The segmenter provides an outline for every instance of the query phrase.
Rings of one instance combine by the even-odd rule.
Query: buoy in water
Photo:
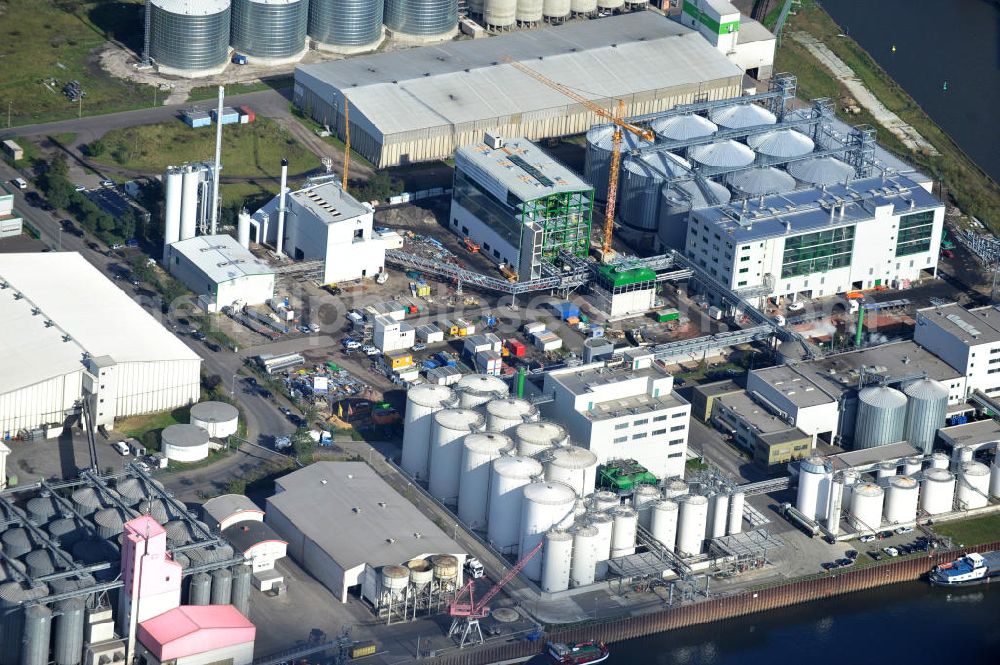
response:
[[[895,53],[896,51],[896,46],[894,45],[892,45],[891,50],[892,53]]]
[[[949,82],[945,81],[942,87],[943,91],[947,91],[948,89],[948,83]]]

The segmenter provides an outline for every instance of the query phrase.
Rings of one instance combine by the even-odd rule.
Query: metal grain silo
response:
[[[64,568],[63,562],[55,559],[53,555],[48,549],[42,548],[38,548],[25,555],[23,559],[29,577],[33,578],[37,578],[52,574],[56,571],[57,567]]]
[[[516,426],[513,430],[513,437],[517,445],[518,454],[524,456],[532,456],[554,447],[568,445],[568,435],[564,427],[550,421],[537,421]]]
[[[761,156],[775,158],[786,158],[799,157],[811,153],[815,146],[813,140],[804,133],[791,129],[782,129],[775,131],[754,135],[747,138],[747,144]]]
[[[492,400],[486,404],[487,426],[488,431],[503,433],[526,422],[537,421],[539,416],[537,408],[530,401],[519,398],[509,398],[505,399]]]
[[[948,388],[937,381],[925,378],[907,384],[902,389],[908,400],[904,437],[906,441],[925,454],[931,454],[937,430],[945,425],[949,394]]]
[[[318,49],[346,53],[358,52],[374,49],[380,44],[384,36],[384,0],[309,0],[308,34]]]
[[[55,637],[53,647],[53,655],[56,665],[80,665],[83,656],[84,624],[86,601],[81,597],[73,597],[58,603],[57,608],[59,614],[55,622]]]
[[[211,605],[227,605],[231,603],[232,583],[232,573],[227,569],[222,568],[215,570],[211,573],[212,582],[211,597]]]
[[[573,588],[593,584],[595,580],[597,560],[597,546],[600,535],[598,529],[591,525],[583,525],[576,527],[572,530],[573,538],[570,584]]]
[[[46,527],[49,536],[59,544],[62,548],[69,548],[83,537],[84,533],[83,527],[75,517],[58,518],[51,521]]]
[[[471,529],[482,529],[487,525],[488,504],[491,470],[493,461],[512,450],[514,445],[510,438],[502,434],[492,432],[467,434],[463,444],[461,472],[459,484],[457,515],[460,521]]]
[[[179,519],[170,521],[163,525],[166,532],[167,539],[170,546],[182,546],[191,543],[193,540],[191,528],[185,521]]]
[[[458,17],[458,0],[386,0],[384,19],[385,25],[394,39],[424,42],[437,41],[450,38],[457,33]]]
[[[859,531],[876,531],[880,528],[884,502],[884,490],[879,485],[872,483],[863,483],[856,486],[852,493],[849,521],[853,527]]]
[[[523,497],[522,487],[541,477],[544,468],[536,459],[520,456],[503,456],[493,462],[489,493],[489,502],[487,532],[487,539],[495,548],[502,552],[509,552],[518,546],[520,533],[521,505]]]
[[[199,572],[190,577],[188,592],[188,603],[191,605],[202,606],[209,605],[211,601],[211,576],[205,572]]]
[[[708,498],[698,495],[683,495],[678,501],[680,507],[677,530],[676,549],[682,556],[693,556],[701,553],[708,520]]]
[[[633,508],[622,506],[609,512],[613,522],[612,537],[612,546],[610,554],[611,559],[630,555],[635,553],[635,548],[638,520],[638,513]]]
[[[434,414],[431,430],[431,439],[428,490],[438,500],[450,505],[457,505],[463,456],[463,441],[468,433],[480,431],[485,427],[485,417],[481,412],[468,409],[445,409]]]
[[[597,564],[595,574],[598,579],[603,579],[607,576],[608,566],[607,561],[611,556],[613,539],[614,519],[610,513],[595,513],[588,516],[587,522],[598,530],[598,538],[596,542],[596,552]]]
[[[983,464],[975,461],[963,463],[958,478],[956,496],[956,503],[959,508],[966,510],[985,507],[988,503],[988,498],[990,479],[990,468]]]
[[[91,487],[83,487],[73,492],[71,496],[71,500],[78,512],[85,517],[90,515],[102,508],[107,507],[108,503],[100,493]]]
[[[650,529],[653,537],[657,540],[669,551],[674,551],[677,530],[679,507],[676,501],[670,500],[663,500],[653,503]]]
[[[695,114],[685,114],[661,118],[651,121],[650,128],[658,135],[669,140],[685,140],[709,136],[718,130],[718,126],[703,116]]]
[[[889,480],[884,506],[884,516],[887,523],[892,524],[904,524],[912,522],[916,519],[918,503],[919,486],[916,480],[907,476],[895,476]]]
[[[195,77],[221,71],[228,62],[231,22],[230,0],[150,0],[150,38],[149,51],[160,72],[185,77]]]
[[[593,492],[596,484],[598,458],[594,453],[587,449],[575,446],[556,447],[550,450],[544,463],[546,480],[563,482],[573,487],[579,497],[587,496]]]
[[[715,108],[709,111],[709,119],[720,127],[728,129],[741,129],[750,127],[777,123],[777,119],[774,114],[760,106],[750,103],[745,103]]]
[[[19,558],[31,552],[35,546],[35,539],[27,529],[19,527],[5,529],[0,536],[0,544],[6,556],[12,558]]]
[[[110,540],[121,534],[124,529],[124,524],[131,516],[125,514],[120,508],[114,507],[112,508],[102,509],[95,514],[93,520],[97,527],[97,531],[99,536],[105,539]]]
[[[704,180],[702,185],[694,181],[684,181],[672,184],[666,183],[661,190],[661,201],[657,235],[660,241],[665,246],[684,251],[686,243],[688,216],[692,210],[727,203],[731,198],[731,191],[721,184],[711,180]]]
[[[486,27],[496,30],[508,29],[514,26],[516,21],[515,17],[517,4],[517,0],[484,0],[483,5],[482,17]]]
[[[308,18],[309,0],[232,0],[231,44],[236,51],[248,57],[251,63],[274,65],[297,61],[304,55],[307,49],[306,37]]]
[[[26,511],[30,519],[37,524],[43,524],[48,522],[59,513],[60,515],[63,511],[57,499],[48,494],[45,494],[29,499],[26,504]]]
[[[503,399],[508,397],[510,389],[507,383],[501,377],[483,374],[471,374],[463,377],[455,384],[455,389],[459,397],[459,404],[461,408],[473,408],[484,404],[494,399]]]
[[[445,590],[455,588],[456,583],[459,570],[458,561],[454,555],[441,554],[430,557],[432,568],[433,578],[437,583],[440,589]]]
[[[770,166],[755,168],[737,172],[732,174],[728,177],[728,183],[738,194],[750,197],[788,192],[794,190],[796,183],[795,179],[786,172]]]
[[[545,533],[545,542],[542,554],[541,589],[546,592],[556,592],[568,590],[570,584],[574,535],[567,531],[554,529]]]
[[[587,143],[585,157],[584,180],[593,186],[595,200],[606,201],[613,141],[614,126],[610,125],[599,125],[591,128],[586,135]],[[630,132],[622,132],[621,151],[623,155],[638,148],[649,145],[649,142]]]
[[[235,606],[244,616],[249,616],[249,598],[251,591],[253,571],[251,567],[247,565],[240,565],[235,568],[233,572],[233,579],[231,605]]]
[[[542,13],[545,20],[552,23],[558,23],[569,17],[571,10],[571,0],[543,0],[543,4]]]
[[[688,158],[692,161],[706,167],[713,167],[736,168],[746,166],[754,162],[755,154],[747,145],[728,139],[714,143],[694,146],[688,150]]]
[[[47,665],[49,661],[49,650],[52,622],[52,610],[45,605],[35,604],[27,606],[24,610],[24,627],[23,640],[24,644],[21,658],[20,665]]]
[[[864,449],[886,444],[899,442],[904,440],[907,405],[907,399],[904,394],[892,388],[881,386],[870,386],[859,391],[854,441],[854,449]]]
[[[543,481],[531,483],[523,487],[523,499],[521,507],[519,546],[518,560],[522,558],[542,541],[545,533],[563,521],[568,515],[572,515],[576,496],[574,489],[564,483]],[[543,556],[536,556],[530,559],[523,569],[524,574],[531,580],[537,581],[541,580]]]
[[[515,18],[519,24],[534,24],[542,21],[543,11],[543,0],[516,0]]]
[[[426,481],[428,477],[429,452],[431,428],[434,414],[443,409],[457,405],[458,399],[451,388],[442,385],[430,384],[421,384],[411,388],[407,393],[404,422],[401,464],[404,471],[416,480]]]
[[[690,162],[670,152],[660,152],[639,156],[627,156],[623,158],[622,163],[617,214],[620,222],[632,228],[645,231],[655,231],[659,224],[660,205],[662,200],[661,191],[666,178],[682,175],[689,172]]]
[[[924,471],[920,500],[920,509],[930,515],[934,515],[951,512],[954,504],[956,481],[955,477],[948,469],[938,468],[931,468]]]
[[[18,581],[11,581],[0,585],[0,649],[0,653],[7,663],[20,663],[21,654],[23,643],[24,619],[24,604],[31,601],[40,600],[50,594],[47,586],[43,584],[22,583]]]
[[[830,185],[844,182],[855,176],[855,168],[833,157],[820,157],[812,159],[802,160],[789,163],[786,168],[788,172],[801,182],[816,186]]]

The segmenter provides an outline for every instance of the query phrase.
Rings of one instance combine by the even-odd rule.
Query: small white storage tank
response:
[[[488,500],[492,462],[513,449],[513,443],[509,437],[495,432],[469,433],[464,440],[457,513],[459,520],[471,529],[482,529],[486,527],[488,511]]]
[[[571,0],[544,0],[542,12],[545,19],[551,22],[557,22],[568,17],[571,12]]]
[[[508,398],[506,399],[492,400],[486,404],[487,430],[504,433],[524,423],[538,420],[538,409],[527,400],[519,398]]]
[[[916,476],[922,469],[922,464],[923,458],[920,456],[911,456],[906,458],[905,457],[902,475],[911,476]]]
[[[568,434],[562,426],[549,421],[540,421],[520,424],[513,429],[513,437],[516,442],[519,455],[532,456],[554,446],[563,446],[568,444]]]
[[[681,555],[688,556],[700,554],[702,547],[708,519],[708,498],[698,495],[686,495],[679,498],[680,509],[678,521],[676,549]]]
[[[490,480],[487,531],[487,538],[494,548],[506,553],[519,546],[521,510],[523,496],[522,487],[543,475],[542,465],[536,460],[526,457],[505,455],[494,461]]]
[[[207,401],[193,405],[190,410],[189,423],[202,428],[206,430],[212,438],[221,439],[226,438],[237,433],[239,413],[238,409],[231,404],[218,401]]]
[[[520,534],[518,559],[522,558],[542,541],[544,533],[564,521],[566,517],[572,515],[576,494],[571,487],[563,483],[546,481],[532,483],[524,486],[520,525]],[[530,579],[537,581],[541,579],[543,557],[535,555],[523,568],[523,573]]]
[[[709,518],[706,529],[706,538],[718,538],[725,535],[728,521],[729,498],[727,494],[717,493],[709,498]]]
[[[388,565],[381,568],[381,579],[383,593],[393,598],[398,598],[403,594],[409,584],[409,576],[410,572],[407,567],[396,565]]]
[[[509,393],[509,387],[505,381],[499,377],[485,374],[473,374],[462,377],[454,386],[459,396],[460,407],[468,409],[482,405],[493,399],[502,399],[507,397]]]
[[[563,482],[573,487],[578,496],[582,497],[593,493],[595,487],[598,462],[597,457],[594,453],[587,449],[575,446],[564,446],[552,449],[547,452],[547,459],[545,463],[545,476],[546,480]]]
[[[662,492],[657,486],[644,484],[636,487],[633,496],[633,507],[638,512],[639,525],[648,530],[651,526],[652,514],[652,508],[654,504],[662,498]]]
[[[613,517],[608,513],[594,513],[589,516],[588,521],[590,525],[595,527],[598,531],[598,537],[596,543],[596,556],[597,560],[596,577],[599,579],[605,579],[608,569],[607,561],[611,556],[613,537]]]
[[[576,527],[573,531],[572,557],[570,587],[578,587],[593,584],[595,580],[597,561],[597,546],[600,535],[598,529],[590,524]]]
[[[177,242],[180,238],[183,171],[177,167],[169,166],[164,175],[165,200],[164,219],[164,250],[166,245]]]
[[[618,506],[621,504],[620,498],[615,493],[605,490],[600,490],[593,493],[590,498],[591,502],[591,510],[594,512],[602,512]]]
[[[857,416],[854,437],[854,449],[864,449],[902,441],[904,437],[907,403],[907,397],[897,390],[883,386],[869,386],[859,391],[858,396]]]
[[[955,476],[945,468],[931,468],[924,471],[920,502],[920,509],[930,515],[934,515],[951,512],[954,504],[956,481]]]
[[[727,533],[730,535],[742,532],[742,525],[745,500],[745,493],[737,491],[731,495],[729,505]]]
[[[813,455],[800,463],[800,468],[796,506],[797,510],[810,519],[816,520],[826,518],[829,484],[832,474],[823,457]]]
[[[934,452],[930,458],[930,468],[935,469],[948,469],[950,465],[950,459],[947,454],[940,452]]]
[[[990,481],[990,471],[987,466],[978,462],[966,462],[962,466],[957,487],[957,493],[956,500],[958,509],[971,509],[985,507],[988,503],[988,497]]]
[[[874,531],[880,529],[884,500],[884,492],[881,487],[873,483],[864,483],[856,486],[852,494],[852,499],[850,511],[850,524],[859,531]]]
[[[878,480],[884,480],[896,476],[898,468],[896,461],[888,461],[879,462],[877,476]]]
[[[591,14],[597,11],[597,0],[571,0],[571,9],[572,13],[577,15],[584,14]],[[630,134],[630,132],[626,132],[626,134]],[[591,183],[595,181],[587,181]],[[607,181],[605,180],[605,186]]]
[[[431,435],[428,492],[438,500],[450,505],[457,505],[462,464],[464,438],[470,433],[480,431],[485,427],[485,415],[471,409],[459,408],[441,410],[434,414]]]
[[[662,500],[655,503],[652,508],[651,529],[652,536],[661,543],[668,551],[674,551],[677,532],[679,509],[677,502],[670,500]]]
[[[895,476],[889,480],[884,506],[884,514],[886,521],[890,524],[905,524],[915,521],[917,512],[919,491],[919,486],[916,480],[907,476]]]
[[[410,582],[416,591],[420,591],[426,589],[433,579],[433,568],[430,562],[426,559],[418,558],[409,561],[406,566],[409,570],[409,576]]]
[[[622,506],[613,510],[609,513],[613,521],[611,558],[615,558],[635,554],[635,548],[638,520],[638,514],[634,509]]]
[[[204,429],[196,425],[188,424],[173,424],[161,431],[161,451],[167,459],[182,462],[193,462],[202,460],[208,457],[209,451],[209,433]]]
[[[990,496],[1000,498],[1000,450],[995,457],[991,468],[990,485],[990,490],[989,492]]]
[[[689,487],[685,481],[679,479],[675,479],[667,482],[664,488],[664,495],[666,499],[675,499],[689,493]]]
[[[746,103],[716,108],[709,111],[709,119],[721,128],[732,129],[739,129],[762,125],[774,124],[778,121],[774,114],[760,106],[750,103]]]
[[[831,535],[835,536],[839,534],[843,512],[844,502],[844,483],[843,476],[838,473],[833,479],[830,485],[829,502],[829,508],[827,512],[826,524],[827,528]]]
[[[515,25],[515,20],[517,0],[484,0],[483,7],[483,22],[487,28],[510,28]]]
[[[455,406],[458,400],[453,390],[447,386],[425,383],[413,387],[408,390],[405,410],[401,464],[404,471],[416,480],[426,481],[428,477],[428,465],[429,461],[431,428],[434,414],[443,409]]]
[[[545,535],[545,542],[542,555],[541,590],[551,593],[569,589],[571,574],[574,536],[572,532],[561,530],[550,530]]]
[[[849,468],[842,472],[844,488],[844,492],[842,501],[842,505],[846,507],[851,505],[850,502],[850,498],[854,488],[858,483],[860,479],[860,474],[854,469]]]

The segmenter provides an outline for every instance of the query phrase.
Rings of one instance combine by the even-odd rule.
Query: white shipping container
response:
[[[540,322],[532,322],[524,324],[523,329],[526,334],[531,335],[541,332],[545,330],[545,325]]]

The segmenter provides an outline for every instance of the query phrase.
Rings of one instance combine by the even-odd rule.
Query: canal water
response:
[[[808,665],[842,665],[846,662],[900,664],[948,663],[964,665],[997,665],[1000,661],[1000,632],[995,625],[1000,615],[1000,584],[954,590],[934,588],[923,582],[912,582],[803,604],[768,612],[660,634],[612,645],[612,654],[607,663],[619,665],[750,665],[800,663]]]
[[[1000,181],[1000,124],[996,121],[1000,112],[1000,3],[989,0],[819,0],[822,6],[851,38],[858,42],[917,102],[938,125],[942,127],[969,156],[995,180]]]

